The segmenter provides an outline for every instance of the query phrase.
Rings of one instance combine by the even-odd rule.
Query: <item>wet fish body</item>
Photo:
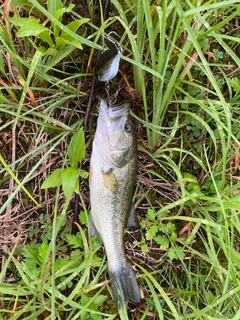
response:
[[[130,117],[128,104],[108,108],[105,101],[101,100],[96,133],[93,144],[90,167],[90,182],[91,222],[91,235],[97,234],[101,237],[106,251],[108,262],[108,270],[113,296],[119,308],[124,308],[127,304],[129,299],[135,302],[140,302],[140,297],[139,288],[132,267],[125,254],[123,238],[124,236],[124,229],[128,223],[134,225],[132,217],[129,217],[132,205],[132,198],[137,168],[137,145],[133,126]]]

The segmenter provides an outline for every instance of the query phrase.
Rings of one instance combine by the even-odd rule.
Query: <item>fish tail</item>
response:
[[[113,297],[119,309],[124,309],[127,305],[129,300],[133,301],[134,302],[140,302],[140,293],[138,284],[131,264],[127,261],[125,265],[124,265],[119,269],[114,270],[110,269],[108,270],[109,276],[111,280],[110,284],[112,291]]]

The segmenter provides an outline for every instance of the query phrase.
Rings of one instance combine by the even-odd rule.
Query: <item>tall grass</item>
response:
[[[239,9],[235,1],[230,2],[226,1],[208,5],[203,3],[202,7],[198,2],[184,2],[184,9],[180,1],[163,1],[161,6],[145,1],[132,1],[130,7],[134,18],[129,22],[125,13],[123,4],[113,0],[113,3],[118,11],[120,18],[117,19],[122,23],[125,30],[130,43],[134,59],[133,66],[135,89],[141,93],[143,100],[146,121],[151,123],[155,126],[162,126],[165,114],[169,108],[174,102],[179,94],[179,87],[184,87],[188,78],[192,86],[196,86],[204,93],[207,89],[203,83],[195,80],[191,73],[191,69],[195,66],[210,80],[212,88],[211,92],[214,98],[220,99],[223,111],[226,115],[230,116],[229,109],[217,82],[207,60],[204,46],[209,36],[218,42],[224,50],[227,50],[233,60],[239,65],[239,60],[237,56],[224,41],[224,38],[231,39],[231,37],[221,35],[219,32],[222,28],[239,14]],[[148,130],[148,141],[150,146],[155,147],[160,139],[160,131],[155,130],[151,134]],[[217,24],[213,18],[216,12],[217,9],[219,15],[228,10],[229,14]],[[147,96],[148,82],[152,83],[152,88],[151,95]],[[149,119],[149,109],[152,110],[152,117]],[[237,38],[232,37],[233,41],[239,42]]]
[[[0,13],[3,18],[0,22],[0,71],[1,154],[0,181],[3,198],[0,210],[3,260],[0,275],[0,318],[25,319],[80,319],[230,319],[240,319],[240,289],[239,218],[240,200],[239,163],[240,129],[239,33],[237,22],[240,11],[240,1],[147,1],[141,0],[111,1],[112,16],[100,26],[95,26],[92,19],[84,18],[60,0],[41,3],[35,0],[14,1],[1,4]],[[134,115],[143,133],[139,137],[139,160],[142,165],[139,169],[137,188],[134,201],[139,204],[141,230],[133,234],[137,274],[143,298],[140,306],[131,305],[120,314],[112,301],[107,279],[105,257],[94,239],[90,238],[88,227],[88,194],[85,181],[81,182],[79,223],[77,236],[70,234],[69,217],[73,212],[71,195],[65,196],[60,186],[51,190],[41,190],[42,183],[54,170],[71,166],[68,153],[74,134],[82,127],[87,96],[86,79],[91,79],[93,73],[87,73],[94,50],[103,48],[97,43],[100,35],[116,28],[121,31],[121,44],[124,49],[121,68],[125,72],[125,64],[132,67],[132,76],[128,73],[128,79],[142,100],[142,107]],[[88,170],[89,149],[82,166]],[[17,221],[19,227],[11,234],[12,221]],[[94,2],[89,0],[89,12],[93,12]],[[70,13],[75,22],[69,22],[66,17]],[[24,27],[24,23],[32,23],[32,29]],[[86,146],[92,141],[86,134]]]
[[[145,120],[139,119],[145,125],[149,147],[155,148],[151,159],[162,169],[171,173],[171,179],[176,180],[181,191],[180,199],[160,209],[156,215],[161,216],[164,212],[173,213],[163,221],[191,221],[194,228],[187,241],[182,241],[191,260],[196,256],[200,269],[194,263],[186,265],[185,259],[182,263],[188,275],[184,276],[186,283],[186,288],[173,272],[174,285],[176,292],[180,291],[182,298],[177,303],[178,317],[199,319],[206,316],[217,318],[235,318],[239,306],[238,295],[239,291],[238,280],[239,275],[238,262],[233,263],[232,258],[238,256],[235,246],[239,246],[235,220],[239,206],[238,180],[230,173],[238,170],[239,162],[235,161],[236,167],[231,169],[230,164],[233,159],[238,159],[239,143],[239,103],[237,109],[234,99],[226,93],[226,89],[232,92],[232,82],[225,73],[230,62],[231,70],[239,68],[239,58],[229,45],[230,42],[239,45],[239,41],[235,36],[223,34],[223,29],[227,30],[230,21],[234,21],[239,14],[239,2],[218,1],[214,3],[196,2],[162,1],[161,5],[144,1],[132,1],[130,6],[134,19],[130,20],[124,10],[126,4],[113,1],[120,17],[118,18],[126,32],[125,44],[129,41],[132,51],[135,89],[142,95]],[[195,185],[183,177],[185,172],[191,171],[197,179]],[[217,75],[219,71],[224,75],[224,86]],[[194,249],[194,242],[203,247],[199,252]],[[219,60],[216,56],[217,51],[223,54],[223,58]],[[187,125],[188,132],[182,130],[183,124]],[[191,216],[185,217],[186,210],[190,210]],[[168,126],[165,125],[167,119],[172,119]],[[202,172],[203,179],[200,180],[198,172]],[[235,87],[234,97],[238,94]],[[193,144],[198,142],[198,148]],[[173,319],[173,310],[170,311]],[[177,215],[173,215],[176,209]]]

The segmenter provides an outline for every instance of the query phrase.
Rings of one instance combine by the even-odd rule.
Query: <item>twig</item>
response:
[[[84,131],[86,131],[90,115],[92,104],[92,100],[95,87],[96,79],[95,75],[94,77],[91,84],[91,88],[90,90],[88,103],[85,116],[84,123]],[[110,0],[106,0],[105,3],[103,15],[103,19],[105,20],[108,18],[109,14],[109,12]],[[98,51],[97,58],[98,61],[100,55],[100,51]]]
[[[12,123],[12,165],[13,163],[12,168],[13,172],[15,168],[16,152],[16,133],[14,129],[14,125]],[[12,206],[12,201],[11,201],[6,208],[5,215],[5,219],[7,223],[11,218]],[[11,195],[14,189],[14,181],[13,177],[10,177],[9,184],[9,195]],[[2,261],[2,267],[1,265],[2,270],[3,270],[6,260],[6,258],[3,254]],[[5,231],[4,234],[4,239],[8,237],[7,231]],[[4,273],[2,280],[3,282],[5,279],[5,275]]]
[[[94,93],[96,79],[94,75],[94,77],[93,80],[92,80],[90,92],[89,96],[88,103],[85,116],[84,123],[84,131],[86,131],[90,115],[92,105],[93,91]],[[100,54],[100,52],[98,52],[98,55],[97,60]]]

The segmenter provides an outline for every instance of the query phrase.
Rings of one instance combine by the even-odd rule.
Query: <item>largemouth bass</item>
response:
[[[125,254],[123,238],[124,236],[124,228],[127,226],[137,226],[133,216],[132,198],[137,168],[137,144],[133,125],[130,118],[128,104],[117,106],[108,107],[105,101],[101,100],[98,120],[96,134],[94,139],[90,165],[90,179],[91,225],[91,235],[98,234],[102,239],[106,252],[108,263],[108,273],[111,280],[110,283],[112,289],[113,297],[117,304],[119,309],[126,307],[129,299],[135,302],[140,302],[140,293],[136,278],[132,267]]]

